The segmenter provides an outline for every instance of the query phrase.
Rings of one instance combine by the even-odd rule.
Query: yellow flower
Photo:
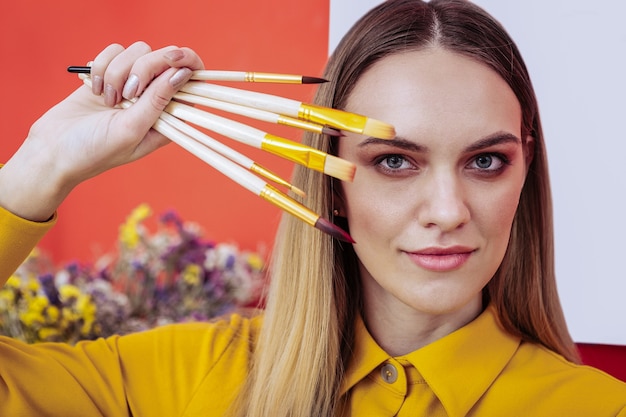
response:
[[[78,313],[83,320],[83,325],[81,329],[81,334],[89,334],[91,330],[92,326],[96,319],[96,315],[97,307],[92,301],[90,295],[83,295],[78,298],[76,305],[76,309]]]
[[[52,305],[46,309],[46,313],[50,322],[57,322],[59,318],[60,314],[59,310],[56,306]]]
[[[60,287],[59,292],[60,297],[61,301],[65,302],[74,299],[78,298],[81,294],[81,290],[76,286],[69,284],[65,284]]]
[[[70,323],[73,322],[77,321],[80,317],[78,313],[72,309],[67,307],[65,307],[61,309],[61,314],[62,318],[61,322],[65,324],[62,325],[65,327],[69,326]]]
[[[41,312],[49,305],[49,301],[47,297],[43,295],[39,295],[34,297],[30,300],[29,307],[30,310]]]
[[[15,275],[13,275],[6,281],[5,286],[6,287],[7,287],[15,289],[19,289],[21,285],[21,281],[19,277]]]
[[[40,329],[39,329],[37,333],[38,338],[43,341],[47,341],[55,337],[57,337],[61,334],[59,330],[53,327],[44,327]]]
[[[40,284],[38,280],[33,276],[32,277],[31,275],[27,281],[26,289],[34,293],[38,292],[40,288]]]
[[[133,210],[127,218],[126,222],[120,226],[119,239],[125,246],[132,249],[136,247],[139,242],[140,236],[138,230],[138,225],[151,215],[151,208],[146,204],[141,204]]]
[[[151,209],[148,204],[142,203],[144,204],[141,204],[132,211],[130,217],[132,219],[137,223],[142,221],[149,217],[152,214]]]
[[[11,289],[4,288],[0,289],[0,305],[11,305],[14,303],[15,299],[15,292]]]
[[[250,254],[248,257],[248,263],[252,269],[258,271],[262,270],[264,263],[262,258],[257,254]]]
[[[35,323],[39,324],[45,322],[45,317],[44,319],[43,313],[48,305],[48,299],[44,296],[38,296],[32,298],[28,300],[28,309],[20,314],[20,320],[28,327],[32,327]]]
[[[190,285],[198,285],[200,282],[200,276],[201,270],[200,265],[194,264],[187,265],[182,273],[183,280]]]
[[[91,318],[95,317],[96,305],[92,301],[90,295],[81,295],[78,299],[76,304],[76,308],[79,313],[85,318]]]

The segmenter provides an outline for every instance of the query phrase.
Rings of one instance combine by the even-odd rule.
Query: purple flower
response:
[[[45,274],[40,276],[39,281],[44,293],[48,299],[51,304],[57,307],[60,307],[62,303],[59,297],[59,292],[55,284],[54,280],[54,276],[50,273]]]

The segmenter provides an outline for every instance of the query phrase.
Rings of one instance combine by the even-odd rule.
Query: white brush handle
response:
[[[251,159],[196,129],[173,116],[165,112],[161,114],[160,118],[183,133],[191,137],[197,141],[222,155],[242,166],[246,168],[250,168],[254,165],[254,161]]]
[[[248,190],[259,196],[267,183],[244,168],[236,164],[225,157],[210,149],[173,127],[160,118],[154,125],[153,128],[183,148]]]
[[[210,98],[188,93],[180,92],[175,94],[174,99],[176,100],[208,107],[232,113],[275,124],[279,122],[280,115],[267,111],[255,108]]]
[[[263,93],[244,90],[197,81],[188,81],[180,90],[184,92],[222,101],[233,103],[264,110],[283,115],[297,118],[302,103],[295,100]]]
[[[249,126],[226,118],[211,114],[182,103],[176,102],[170,102],[164,111],[174,116],[186,121],[239,141],[253,147],[260,148],[266,133],[258,129]]]
[[[197,70],[192,73],[191,79],[195,80],[228,81],[234,81],[241,82],[246,81],[246,71],[237,71],[215,70]]]

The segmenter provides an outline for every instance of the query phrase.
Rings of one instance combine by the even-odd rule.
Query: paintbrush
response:
[[[167,113],[163,112],[160,118],[178,130],[192,138],[198,142],[226,157],[232,161],[249,170],[289,189],[299,196],[304,197],[305,193],[299,188],[293,185],[276,174],[258,164],[251,159],[194,128],[188,124]]]
[[[308,224],[337,239],[350,243],[355,243],[347,232],[312,211],[295,200],[279,191],[248,171],[189,137],[164,121],[160,118],[153,127],[162,134],[234,181],[255,194]]]
[[[250,126],[219,116],[201,110],[179,102],[169,102],[164,111],[178,118],[249,145],[269,152],[299,164],[345,181],[352,181],[356,170],[355,165],[350,162],[308,146],[270,134]]]
[[[286,98],[268,94],[243,90],[199,81],[188,81],[180,90],[184,92],[213,99],[234,103],[264,110],[291,117],[333,127],[338,129],[382,139],[393,139],[396,131],[392,125],[361,115],[336,109],[309,104]]]
[[[289,74],[257,72],[214,70],[194,70],[190,79],[196,80],[213,81],[249,82],[260,83],[276,83],[299,84],[316,84],[328,82],[327,80],[317,77]],[[68,66],[67,71],[71,73],[86,74],[90,74],[91,70],[91,66]]]
[[[339,130],[326,126],[274,113],[260,109],[237,104],[196,95],[183,92],[179,92],[174,95],[174,100],[188,103],[197,104],[205,107],[209,107],[271,123],[284,125],[298,128],[320,134],[324,134],[332,136],[344,136]]]
[[[193,139],[160,118],[153,124],[153,128],[180,146],[237,183],[267,201],[321,231],[339,240],[351,243],[355,243],[349,234],[339,227],[328,221],[290,197],[284,194],[244,168]],[[127,108],[133,105],[132,101],[122,99],[121,107]],[[82,80],[87,86],[91,87],[91,79],[83,73]]]

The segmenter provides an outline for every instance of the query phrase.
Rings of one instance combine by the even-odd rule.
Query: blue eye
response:
[[[410,159],[403,155],[397,154],[387,154],[378,156],[373,162],[377,169],[383,174],[393,176],[401,176],[409,175],[418,169],[415,164]]]
[[[484,171],[498,171],[504,168],[504,166],[508,164],[508,159],[504,155],[492,153],[486,153],[478,155],[472,160],[470,164],[470,168],[479,170]]]
[[[493,162],[493,157],[490,155],[481,155],[476,158],[476,164],[479,168],[484,169],[489,169],[491,166]]]
[[[402,156],[398,155],[389,155],[382,160],[381,163],[385,162],[387,167],[391,169],[400,169],[406,161],[405,160]]]

